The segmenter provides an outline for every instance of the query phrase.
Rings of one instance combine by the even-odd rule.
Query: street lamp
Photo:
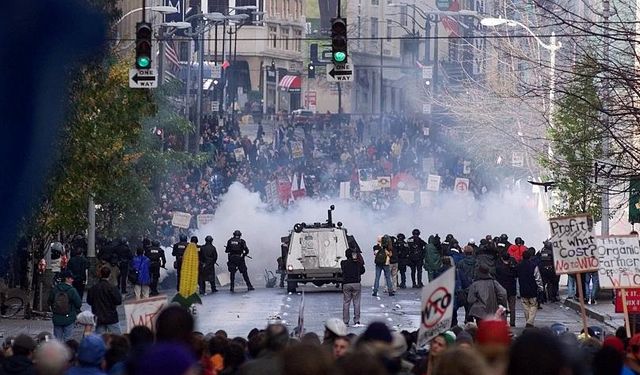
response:
[[[173,14],[178,13],[178,9],[176,7],[170,6],[149,6],[151,7],[137,8],[132,10],[128,12],[124,15],[117,21],[114,24],[114,26],[118,25],[121,22],[127,17],[132,14],[143,10],[149,10],[161,13],[165,15],[168,14]]]
[[[561,42],[556,40],[555,32],[552,33],[548,44],[543,41],[527,26],[520,22],[514,20],[502,18],[484,18],[480,21],[481,25],[489,27],[496,27],[502,25],[506,25],[511,27],[518,26],[527,31],[537,42],[539,46],[549,51],[550,52],[549,93],[549,104],[548,108],[549,112],[549,126],[552,130],[554,127],[554,112],[555,90],[555,75],[556,53],[562,46]],[[548,142],[547,153],[550,160],[553,156],[553,152],[551,142]],[[553,191],[548,201],[549,209],[552,205],[553,199]]]

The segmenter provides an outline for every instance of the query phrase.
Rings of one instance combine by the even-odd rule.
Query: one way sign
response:
[[[129,88],[155,88],[158,86],[157,77],[157,73],[156,69],[130,69],[129,74]]]
[[[346,81],[349,82],[353,81],[353,72],[352,68],[350,64],[327,64],[326,69],[327,72],[326,77],[328,82],[342,82]]]

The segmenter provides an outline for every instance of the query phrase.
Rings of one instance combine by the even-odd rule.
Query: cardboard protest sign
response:
[[[173,212],[172,223],[172,225],[179,228],[188,229],[190,225],[191,217],[192,215],[187,213],[181,212],[176,212]]]
[[[237,147],[239,148],[234,149],[234,153],[236,161],[239,162],[243,161],[245,157],[245,153],[243,148],[241,147]]]
[[[418,347],[423,347],[431,340],[439,334],[447,330],[451,327],[451,322],[453,314],[454,300],[455,276],[455,268],[452,267],[422,288],[421,313],[421,318],[418,339]]]
[[[626,293],[626,297],[627,313],[640,313],[640,289],[625,289]],[[615,297],[615,313],[623,313],[624,309],[621,294],[621,290],[616,290]]]
[[[398,196],[401,201],[407,204],[411,204],[415,203],[415,192],[411,190],[398,190]]]
[[[591,219],[587,214],[574,216],[553,218],[549,219],[551,240],[554,256],[554,265],[556,274],[565,274],[598,271],[598,259],[596,238],[593,232],[593,223]]]
[[[340,182],[340,196],[338,196],[342,199],[350,199],[351,197],[351,192],[350,194],[351,186],[351,182],[349,181],[343,181],[345,182]]]
[[[634,288],[640,288],[640,244],[636,235],[619,236],[597,237],[597,252],[599,267],[598,271],[599,275],[600,287],[605,289]]]
[[[391,176],[386,176],[380,177],[381,176],[377,177],[378,184],[378,188],[380,189],[391,188]]]
[[[202,229],[203,228],[214,220],[214,215],[212,214],[201,214],[196,216],[196,218],[198,229]]]
[[[441,178],[441,177],[442,176],[429,174],[428,176],[426,189],[429,191],[434,191],[436,192],[440,190]]]
[[[134,300],[125,302],[124,307],[126,320],[127,332],[129,332],[134,326],[141,325],[146,326],[155,331],[155,321],[158,315],[167,304],[167,296],[163,295],[153,297],[139,300]]]
[[[304,152],[303,143],[300,141],[293,141],[295,142],[291,142],[291,151],[293,158],[301,158],[304,156]]]
[[[456,178],[454,184],[454,192],[457,193],[467,193],[469,189],[469,179],[465,178]]]

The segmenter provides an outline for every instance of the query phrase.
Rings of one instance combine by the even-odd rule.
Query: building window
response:
[[[378,18],[376,17],[371,17],[371,38],[377,38],[378,36]]]
[[[400,17],[400,23],[404,26],[408,26],[407,5],[403,5],[401,6]]]
[[[273,26],[269,26],[269,39],[270,43],[269,44],[271,48],[277,48],[277,27]]]
[[[298,30],[297,29],[294,33],[295,41],[295,50],[299,52],[301,52],[302,36],[302,31]]]
[[[392,27],[392,21],[391,19],[387,19],[387,25],[386,36],[387,40],[391,40],[393,32]]]
[[[375,6],[379,5],[379,0],[371,0],[371,5],[375,5]]]
[[[289,50],[289,28],[285,27],[283,27],[281,31],[282,37],[282,48],[285,50]]]

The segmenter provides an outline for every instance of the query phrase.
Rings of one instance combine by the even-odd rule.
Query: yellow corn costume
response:
[[[180,288],[173,301],[178,303],[184,307],[188,308],[195,303],[202,303],[202,302],[197,292],[198,284],[198,280],[199,262],[197,245],[193,243],[189,243],[186,248],[182,260],[180,278]]]

